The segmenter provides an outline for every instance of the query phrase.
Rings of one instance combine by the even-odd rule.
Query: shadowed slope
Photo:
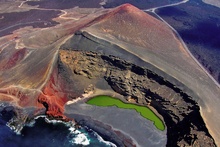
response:
[[[199,74],[199,76],[204,76],[203,72],[196,62],[194,62],[182,44],[175,35],[173,31],[164,23],[149,15],[135,7],[129,4],[125,4],[118,7],[111,11],[104,17],[100,18],[98,22],[91,26],[81,30],[98,38],[103,39],[107,41],[117,45],[134,54],[146,61],[149,62],[164,71],[167,72],[178,79],[180,81],[186,81],[190,86],[192,81],[196,77],[198,72],[203,74]],[[187,77],[189,73],[194,75],[190,78],[184,78],[184,76]]]
[[[109,44],[113,46],[118,46],[125,52],[132,54],[141,60],[151,64],[182,83],[187,87],[194,92],[193,98],[200,106],[201,114],[211,134],[215,139],[218,144],[220,127],[216,122],[220,122],[218,113],[220,100],[219,98],[220,90],[216,84],[210,78],[199,66],[190,55],[184,45],[170,28],[164,23],[158,20],[129,4],[125,4],[114,9],[103,16],[96,19],[96,23],[88,27],[81,30],[84,37],[103,45]],[[139,61],[135,61],[133,58],[129,58],[125,53],[119,54],[120,58],[134,62],[134,64],[139,65]],[[183,91],[185,91],[184,86],[177,84],[177,86]],[[101,48],[99,51],[104,52]]]

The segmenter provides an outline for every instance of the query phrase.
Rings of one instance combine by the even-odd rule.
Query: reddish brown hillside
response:
[[[96,23],[88,28],[102,34],[102,36],[107,36],[111,35],[116,39],[132,44],[137,45],[156,52],[160,50],[161,53],[166,52],[173,50],[173,48],[177,49],[181,49],[184,54],[188,54],[181,48],[179,41],[176,38],[173,32],[166,24],[159,20],[151,16],[137,8],[129,4],[125,4],[112,10],[106,14],[96,19]]]

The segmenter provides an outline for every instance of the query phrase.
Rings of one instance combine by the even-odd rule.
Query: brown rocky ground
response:
[[[200,114],[198,104],[194,101],[192,97],[188,95],[167,80],[148,69],[140,67],[125,61],[113,56],[107,56],[103,55],[93,52],[86,52],[67,50],[60,50],[59,55],[59,65],[63,70],[63,72],[67,72],[73,74],[80,75],[87,78],[91,79],[104,78],[112,88],[115,91],[125,96],[127,101],[131,101],[132,98],[137,104],[145,105],[149,105],[153,107],[162,115],[167,126],[167,131],[168,139],[167,146],[195,146],[199,145],[204,146],[215,146],[214,141],[210,135],[204,123]]]

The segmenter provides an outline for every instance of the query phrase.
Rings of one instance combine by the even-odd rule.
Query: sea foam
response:
[[[90,146],[92,145],[90,138],[91,133],[93,137],[97,138],[97,141],[104,144],[109,147],[117,147],[116,145],[108,141],[105,141],[99,134],[85,126],[79,129],[75,127],[75,123],[73,122],[66,122],[59,120],[50,119],[48,118],[44,115],[41,115],[36,117],[33,120],[28,123],[25,124],[22,128],[26,126],[29,127],[34,127],[37,120],[37,119],[42,118],[44,119],[46,123],[49,123],[54,125],[57,124],[63,124],[68,128],[69,132],[69,133],[67,136],[68,141],[71,145],[75,145]],[[8,128],[9,127],[16,132],[16,134],[20,135],[21,130],[17,131],[16,128],[11,128],[14,127],[7,124]]]
[[[86,146],[90,144],[90,140],[87,138],[86,134],[85,134],[78,130],[75,129],[77,128],[71,127],[69,128],[70,132],[71,133],[69,134],[74,136],[69,142],[73,144],[74,145],[75,144],[77,144],[80,145],[78,144]]]
[[[118,147],[116,145],[111,142],[107,141],[106,141],[100,136],[95,132],[94,133],[94,134],[100,142],[104,143],[108,146],[113,147]]]

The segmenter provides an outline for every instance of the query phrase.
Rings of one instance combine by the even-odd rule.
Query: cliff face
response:
[[[162,22],[153,18],[130,5],[125,5],[114,9],[115,10],[109,16],[88,27],[81,29],[83,36],[92,42],[98,43],[95,49],[89,48],[91,50],[110,55],[111,54],[127,61],[130,61],[136,65],[146,66],[138,61],[141,60],[146,63],[150,64],[164,72],[157,75],[160,75],[166,73],[187,87],[186,89],[174,82],[174,84],[179,86],[181,90],[185,92],[189,89],[195,93],[191,97],[197,102],[201,109],[200,110],[204,121],[210,133],[214,138],[217,144],[220,144],[219,138],[220,134],[220,125],[217,125],[216,118],[219,118],[219,108],[220,98],[219,100],[220,90],[219,85],[203,70],[189,53],[185,46],[174,32],[166,25]],[[87,49],[86,45],[81,45],[76,43],[81,50]],[[122,48],[117,50],[118,54],[111,46],[116,46],[116,48]],[[127,52],[132,54],[128,58]],[[75,47],[70,45],[70,49]],[[134,57],[138,58],[136,61]]]
[[[59,63],[60,67],[64,67],[65,71],[69,71],[73,74],[79,75],[91,79],[104,78],[112,88],[116,92],[121,94],[126,97],[125,101],[132,101],[138,104],[147,105],[154,107],[163,117],[167,127],[167,135],[168,139],[167,146],[195,146],[199,145],[204,146],[215,146],[214,141],[210,135],[201,116],[198,104],[194,101],[192,97],[185,93],[177,87],[153,71],[141,67],[120,59],[114,56],[107,56],[103,55],[93,52],[88,52],[65,50],[60,50],[60,59]]]

